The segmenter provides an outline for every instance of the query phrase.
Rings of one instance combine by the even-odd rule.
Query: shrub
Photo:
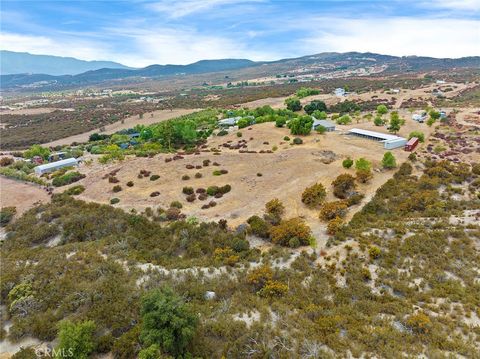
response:
[[[198,193],[206,193],[206,189],[202,188],[197,188],[195,192]]]
[[[112,350],[115,359],[125,359],[136,358],[137,354],[141,347],[139,340],[140,329],[140,325],[136,325],[131,329],[123,334],[114,342]]]
[[[206,159],[202,162],[204,167],[209,166],[209,165],[211,161],[208,159]]]
[[[222,172],[220,170],[217,170],[213,171],[213,173],[214,176],[218,176],[222,175]]]
[[[371,168],[371,163],[367,160],[364,158],[359,158],[359,159],[355,161],[355,168],[358,170],[370,170]]]
[[[231,186],[228,184],[225,185],[220,187],[219,187],[218,191],[223,194],[225,194],[231,191]]]
[[[190,178],[191,177],[187,175],[183,175],[181,179],[184,180],[189,180]]]
[[[178,201],[173,201],[170,203],[170,207],[181,209],[184,206]]]
[[[379,248],[375,246],[371,246],[369,249],[369,255],[371,259],[376,259],[380,256],[381,252],[380,248]]]
[[[142,327],[140,336],[141,340],[146,347],[157,344],[166,352],[176,357],[182,356],[186,351],[187,347],[193,338],[198,323],[198,319],[189,306],[183,302],[182,298],[175,294],[170,288],[163,287],[151,291],[142,298],[141,307]]]
[[[242,132],[238,132],[237,131],[236,136],[240,138],[241,136],[242,138]]]
[[[115,185],[112,189],[113,192],[116,193],[122,191],[122,187],[119,185]]]
[[[70,184],[78,181],[86,177],[86,176],[78,172],[70,172],[58,177],[57,177],[53,179],[52,184],[53,186],[58,187]]]
[[[182,192],[183,193],[187,195],[190,195],[194,193],[194,191],[193,187],[183,187]]]
[[[339,229],[343,226],[343,222],[342,218],[339,217],[335,217],[335,218],[329,221],[327,225],[327,234],[332,235],[336,234]]]
[[[219,187],[217,186],[211,186],[207,188],[206,193],[211,196],[213,196],[219,191]]]
[[[292,144],[298,145],[303,144],[303,140],[301,138],[295,137],[292,142],[294,143]]]
[[[156,191],[155,191],[151,193],[150,196],[151,197],[155,197],[160,195],[160,192]]]
[[[16,352],[12,357],[11,355],[11,359],[37,359],[38,357],[35,350],[31,347],[20,347],[20,350]]]
[[[160,178],[160,176],[158,175],[151,175],[150,177],[150,181],[154,181]]]
[[[113,198],[110,200],[110,204],[114,205],[115,204],[119,203],[120,201],[120,199],[118,198]]]
[[[286,122],[286,119],[283,117],[278,117],[275,121],[275,126],[280,128],[285,126]]]
[[[430,328],[431,324],[431,321],[429,317],[425,314],[421,312],[418,313],[410,316],[406,321],[406,325],[410,328],[411,328],[413,332],[422,334],[428,332]]]
[[[224,136],[228,134],[228,131],[224,129],[220,130],[217,134],[217,136]]]
[[[340,174],[332,183],[334,189],[333,193],[337,198],[344,199],[350,196],[354,190],[355,188],[355,178],[352,176],[348,174]]]
[[[266,203],[265,207],[267,213],[279,218],[285,213],[285,208],[283,204],[279,199],[275,198]]]
[[[257,173],[257,177],[261,177],[264,175],[261,173]]]
[[[292,218],[292,219],[281,221],[279,225],[270,228],[270,236],[273,243],[278,244],[285,246],[289,246],[289,241],[293,238],[297,238],[301,245],[309,245],[311,236],[311,231],[307,224],[303,220],[299,218]]]
[[[177,220],[181,217],[181,213],[180,209],[174,207],[170,207],[165,213],[167,219],[173,221],[173,220]]]
[[[260,296],[265,297],[271,298],[276,297],[280,297],[284,295],[288,292],[288,287],[286,284],[276,281],[268,281],[266,284],[258,293]]]
[[[58,351],[72,354],[72,357],[80,359],[87,359],[95,348],[95,344],[93,337],[96,327],[94,321],[85,321],[76,324],[67,320],[60,323],[59,330],[59,343],[56,351]]]
[[[358,169],[356,172],[356,180],[361,183],[365,183],[369,181],[373,176],[372,172],[369,170],[362,169]]]
[[[364,195],[359,193],[356,193],[347,198],[346,201],[348,207],[349,207],[357,204],[361,202],[361,201],[364,197]]]
[[[188,195],[186,198],[186,199],[188,202],[192,202],[195,201],[196,197],[196,195],[192,193],[193,194]]]
[[[264,287],[268,281],[273,280],[273,272],[269,265],[263,265],[256,268],[249,272],[247,276],[246,280],[248,284],[253,286],[256,291],[257,291]]]
[[[326,196],[326,191],[324,187],[321,183],[317,183],[313,185],[309,187],[308,187],[303,191],[301,200],[307,207],[312,208],[318,207],[324,200]]]
[[[315,127],[315,131],[320,134],[324,134],[326,131],[327,130],[326,127],[325,127],[321,125],[318,125]]]
[[[324,204],[323,205],[320,211],[319,218],[325,220],[331,220],[337,217],[344,217],[346,213],[347,205],[346,201],[341,200],[343,201],[338,201],[328,202]]]
[[[109,175],[108,178],[108,182],[111,183],[116,183],[120,182],[115,176],[111,175]]]
[[[241,129],[246,127],[250,125],[250,120],[247,118],[242,118],[238,120],[237,123],[238,128]]]
[[[408,139],[415,137],[419,139],[420,140],[418,141],[423,143],[425,139],[425,134],[419,131],[414,131],[409,134]]]
[[[378,117],[375,117],[374,121],[374,125],[377,126],[382,126],[386,123],[385,122],[380,116],[376,116]]]
[[[2,157],[0,160],[0,166],[4,167],[7,166],[8,166],[14,163],[14,159],[10,157]]]
[[[16,207],[10,206],[12,207],[5,207],[1,208],[0,213],[0,227],[4,227],[9,223],[10,223],[16,213]]]
[[[76,185],[71,187],[64,192],[65,193],[69,195],[78,195],[84,192],[85,191],[85,187],[82,185]]]
[[[391,169],[396,167],[396,160],[393,154],[389,151],[387,151],[384,155],[382,161],[382,166],[387,169]]]
[[[351,158],[348,158],[344,160],[343,159],[342,166],[347,169],[351,168],[354,162]]]
[[[248,218],[247,222],[249,225],[248,233],[255,235],[262,238],[269,238],[269,233],[270,227],[269,223],[264,220],[258,216],[255,215]]]
[[[133,187],[134,186],[134,182],[133,181],[129,181],[125,184],[129,187]]]
[[[290,141],[290,137],[288,136],[284,136],[283,140],[286,141]]]

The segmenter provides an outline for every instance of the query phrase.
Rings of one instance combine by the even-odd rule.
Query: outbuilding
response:
[[[327,132],[335,131],[335,123],[332,122],[327,120],[318,120],[314,118],[314,123],[313,121],[312,129],[314,130],[319,126],[321,126],[325,128]]]
[[[406,144],[407,140],[405,138],[394,135],[382,133],[374,131],[367,130],[355,128],[348,130],[348,134],[373,140],[379,141],[384,143],[384,149],[392,149],[402,147]]]
[[[78,166],[78,160],[74,158],[68,158],[59,161],[53,162],[48,163],[37,166],[34,170],[37,175],[43,175],[41,174],[52,172],[65,167]]]
[[[404,151],[408,151],[410,152],[414,150],[418,144],[419,143],[419,139],[416,137],[412,137],[405,145],[404,149],[406,150]]]

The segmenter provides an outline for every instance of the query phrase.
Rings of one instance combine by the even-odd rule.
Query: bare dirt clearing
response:
[[[321,182],[331,193],[331,181],[340,174],[346,172],[354,173],[354,169],[346,170],[342,168],[342,160],[349,156],[353,158],[363,157],[371,161],[375,170],[373,179],[367,184],[359,185],[359,190],[369,198],[374,194],[375,190],[393,175],[394,171],[378,170],[384,151],[382,143],[345,135],[344,131],[354,126],[343,126],[337,131],[323,135],[312,134],[303,138],[305,144],[294,146],[282,139],[290,133],[288,129],[275,127],[273,123],[264,123],[240,130],[243,135],[240,139],[233,130],[228,136],[210,138],[208,148],[221,148],[221,155],[215,155],[211,152],[202,152],[197,155],[187,155],[182,159],[166,163],[165,158],[171,158],[172,154],[164,154],[149,158],[129,158],[122,162],[103,166],[96,163],[88,167],[82,167],[82,171],[88,176],[79,182],[87,188],[78,198],[108,204],[111,198],[116,197],[120,199],[118,206],[126,210],[134,208],[141,211],[147,207],[158,208],[168,208],[172,201],[180,201],[183,205],[182,212],[189,216],[195,216],[203,220],[227,219],[230,225],[238,225],[254,214],[262,214],[266,202],[276,197],[282,201],[287,209],[287,217],[299,216],[305,218],[312,228],[315,236],[320,243],[327,239],[324,223],[318,221],[318,211],[307,209],[301,202],[301,194],[304,189],[316,182]],[[229,183],[232,187],[231,192],[218,199],[210,197],[205,201],[196,200],[191,203],[187,202],[182,191],[182,187],[205,188],[212,186],[221,186]],[[116,176],[123,191],[112,193],[113,184],[102,178],[111,171],[120,168]],[[257,151],[257,153],[240,153],[238,149],[231,149],[221,146],[229,141],[232,146],[245,139],[249,151]],[[411,120],[402,129],[401,134],[407,135],[412,130],[421,128],[425,133],[431,130]],[[148,178],[136,178],[142,168],[161,177],[153,182]],[[393,151],[399,163],[403,162],[409,153],[400,148]],[[207,209],[201,209],[202,205],[214,199],[218,205]],[[225,169],[229,173],[218,176],[213,176],[213,170]],[[203,166],[203,160],[218,162],[220,166]],[[365,123],[360,127],[375,130],[379,129],[371,123]],[[272,150],[274,145],[279,148],[272,153],[258,153],[262,151]],[[198,169],[187,169],[185,165],[202,166]],[[134,181],[134,187],[125,186],[128,181]],[[161,193],[156,197],[150,197],[151,193],[157,191]],[[330,151],[334,153],[334,161],[328,164],[324,163],[332,160]],[[334,200],[333,194],[329,193],[327,200]],[[188,175],[190,180],[182,180],[182,175]],[[202,174],[202,178],[194,178],[197,172]],[[363,203],[351,209],[358,210]]]
[[[147,125],[167,120],[188,114],[200,110],[196,109],[174,109],[172,110],[160,110],[144,114],[143,118],[139,118],[139,116],[132,116],[125,119],[106,126],[104,131],[100,133],[111,134],[121,130],[128,129],[138,125]],[[49,146],[68,145],[74,142],[87,142],[89,137],[91,134],[100,132],[98,129],[57,140],[47,143],[42,144],[47,147]]]
[[[29,209],[37,202],[48,202],[50,198],[45,190],[41,186],[22,182],[10,179],[0,176],[0,207],[5,207],[14,206],[17,210],[17,216]]]

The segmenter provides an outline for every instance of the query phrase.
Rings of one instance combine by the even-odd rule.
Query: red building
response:
[[[404,151],[410,151],[410,152],[414,150],[418,144],[419,143],[419,139],[415,137],[412,137],[405,145],[404,149],[406,150]]]

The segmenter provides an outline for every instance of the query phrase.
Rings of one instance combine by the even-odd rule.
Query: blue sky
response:
[[[74,57],[87,60],[112,60],[136,67],[157,63],[185,64],[204,59],[233,58],[248,58],[254,60],[269,60],[313,54],[328,51],[366,51],[397,55],[419,55],[439,57],[459,57],[480,54],[480,0],[450,0],[330,1],[221,0],[147,1],[138,0],[122,1],[107,0],[103,1],[26,1],[2,0],[1,17],[0,49]]]

